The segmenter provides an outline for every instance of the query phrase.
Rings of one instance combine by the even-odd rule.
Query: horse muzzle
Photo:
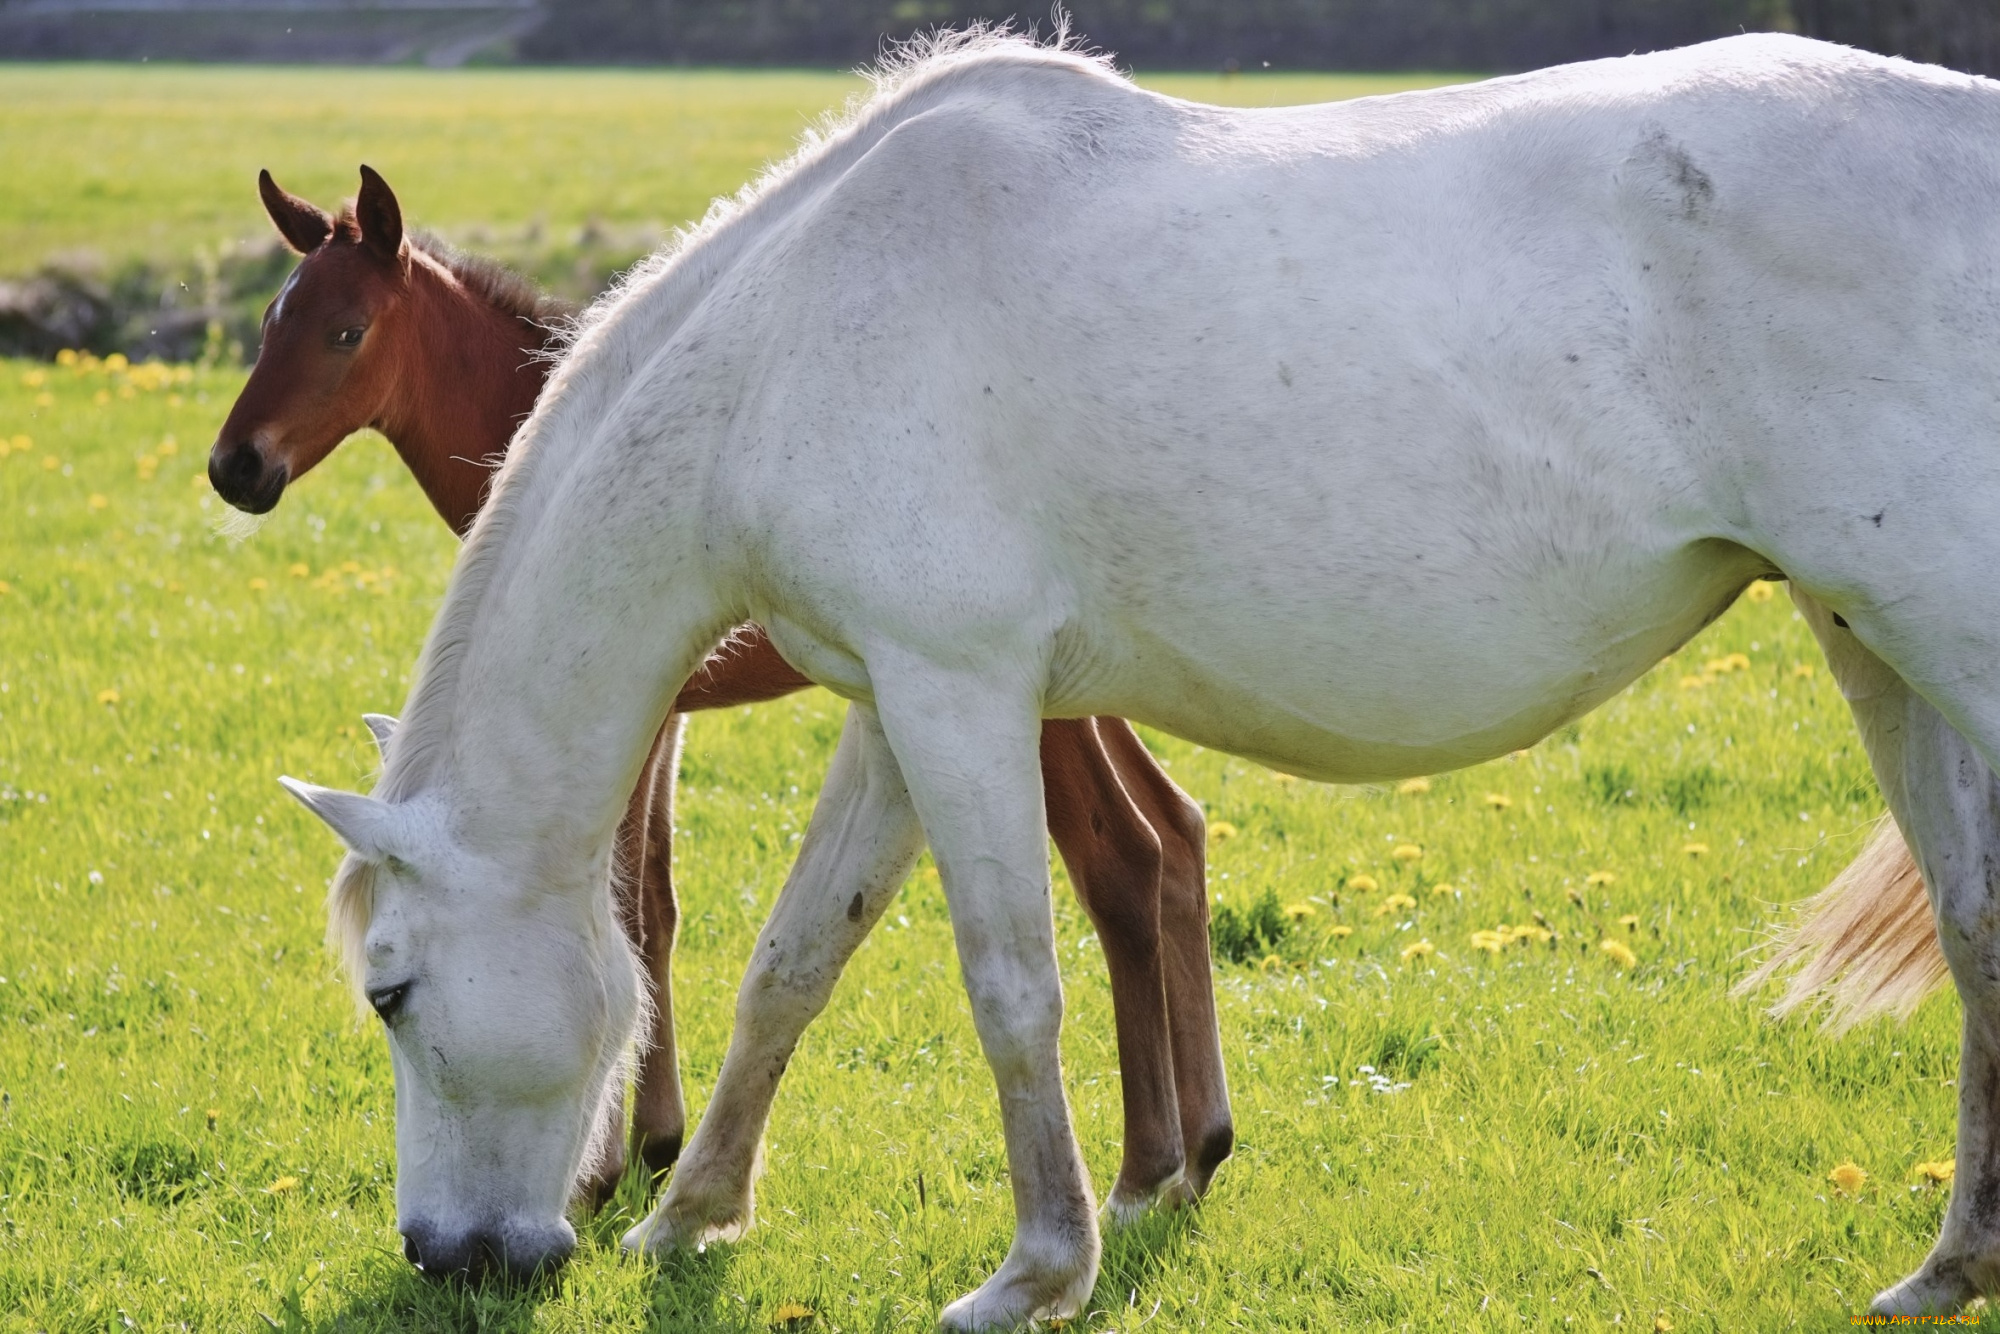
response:
[[[208,474],[213,490],[231,506],[252,514],[265,514],[277,505],[288,483],[289,470],[283,463],[267,464],[256,442],[247,438],[230,445],[218,440],[210,452]]]
[[[468,1231],[456,1231],[418,1220],[403,1226],[404,1256],[428,1278],[519,1281],[558,1271],[575,1250],[575,1232],[566,1221],[543,1224],[509,1221]]]

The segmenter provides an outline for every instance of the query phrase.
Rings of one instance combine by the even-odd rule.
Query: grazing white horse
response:
[[[1957,1185],[1935,1251],[1877,1309],[1950,1308],[2000,1279],[2000,920],[1991,871],[2000,837],[2000,84],[1784,36],[1750,36],[1450,89],[1290,110],[1227,111],[1150,94],[1080,56],[990,37],[943,46],[601,304],[541,400],[465,548],[373,797],[294,786],[348,845],[331,908],[358,982],[387,1018],[396,1068],[399,1225],[425,1265],[526,1267],[567,1253],[563,1207],[640,1004],[634,965],[602,890],[616,823],[668,703],[726,628],[754,618],[801,670],[855,701],[809,831],[738,996],[736,1032],[714,1097],[664,1199],[626,1243],[651,1250],[743,1229],[765,1114],[793,1045],[928,838],[941,869],[976,1025],[1000,1093],[1018,1227],[999,1272],[943,1314],[966,1328],[1079,1309],[1099,1260],[1091,1191],[1065,1106],[1037,735],[1043,717],[1118,713],[1293,772],[1350,783],[1451,769],[1528,745],[1613,694],[1715,617],[1756,576],[1788,576],[1849,693],[1889,801],[1920,857],[1966,1012]]]

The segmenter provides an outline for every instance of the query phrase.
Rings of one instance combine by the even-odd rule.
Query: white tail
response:
[[[1736,996],[1751,992],[1790,969],[1783,995],[1769,1009],[1775,1018],[1801,1011],[1824,1011],[1824,1026],[1837,1033],[1884,1014],[1906,1019],[1948,976],[1924,882],[1893,818],[1884,814],[1864,849],[1828,887],[1800,905],[1792,922],[1779,930],[1774,954],[1733,989]]]

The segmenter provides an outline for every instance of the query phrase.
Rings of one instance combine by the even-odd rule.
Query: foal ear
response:
[[[397,719],[391,716],[372,713],[363,713],[363,720],[374,738],[381,758],[386,762],[388,745],[398,725]]]
[[[389,804],[372,797],[318,786],[288,777],[279,777],[279,783],[309,810],[323,820],[349,850],[366,859],[380,861],[389,857],[395,833],[394,813]]]
[[[307,254],[317,249],[331,234],[333,223],[331,216],[308,202],[290,194],[277,185],[267,170],[259,170],[259,191],[268,213],[285,241],[298,253]]]
[[[362,244],[380,259],[393,262],[401,257],[404,235],[400,206],[392,190],[379,174],[365,164],[360,167],[362,185],[354,207]]]

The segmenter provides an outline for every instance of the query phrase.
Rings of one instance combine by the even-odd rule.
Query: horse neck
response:
[[[390,440],[438,512],[460,537],[466,534],[484,502],[494,469],[507,450],[515,430],[531,410],[548,372],[548,363],[538,355],[546,339],[540,327],[496,309],[426,257],[417,256],[411,265],[411,314],[392,394],[373,424]]]

